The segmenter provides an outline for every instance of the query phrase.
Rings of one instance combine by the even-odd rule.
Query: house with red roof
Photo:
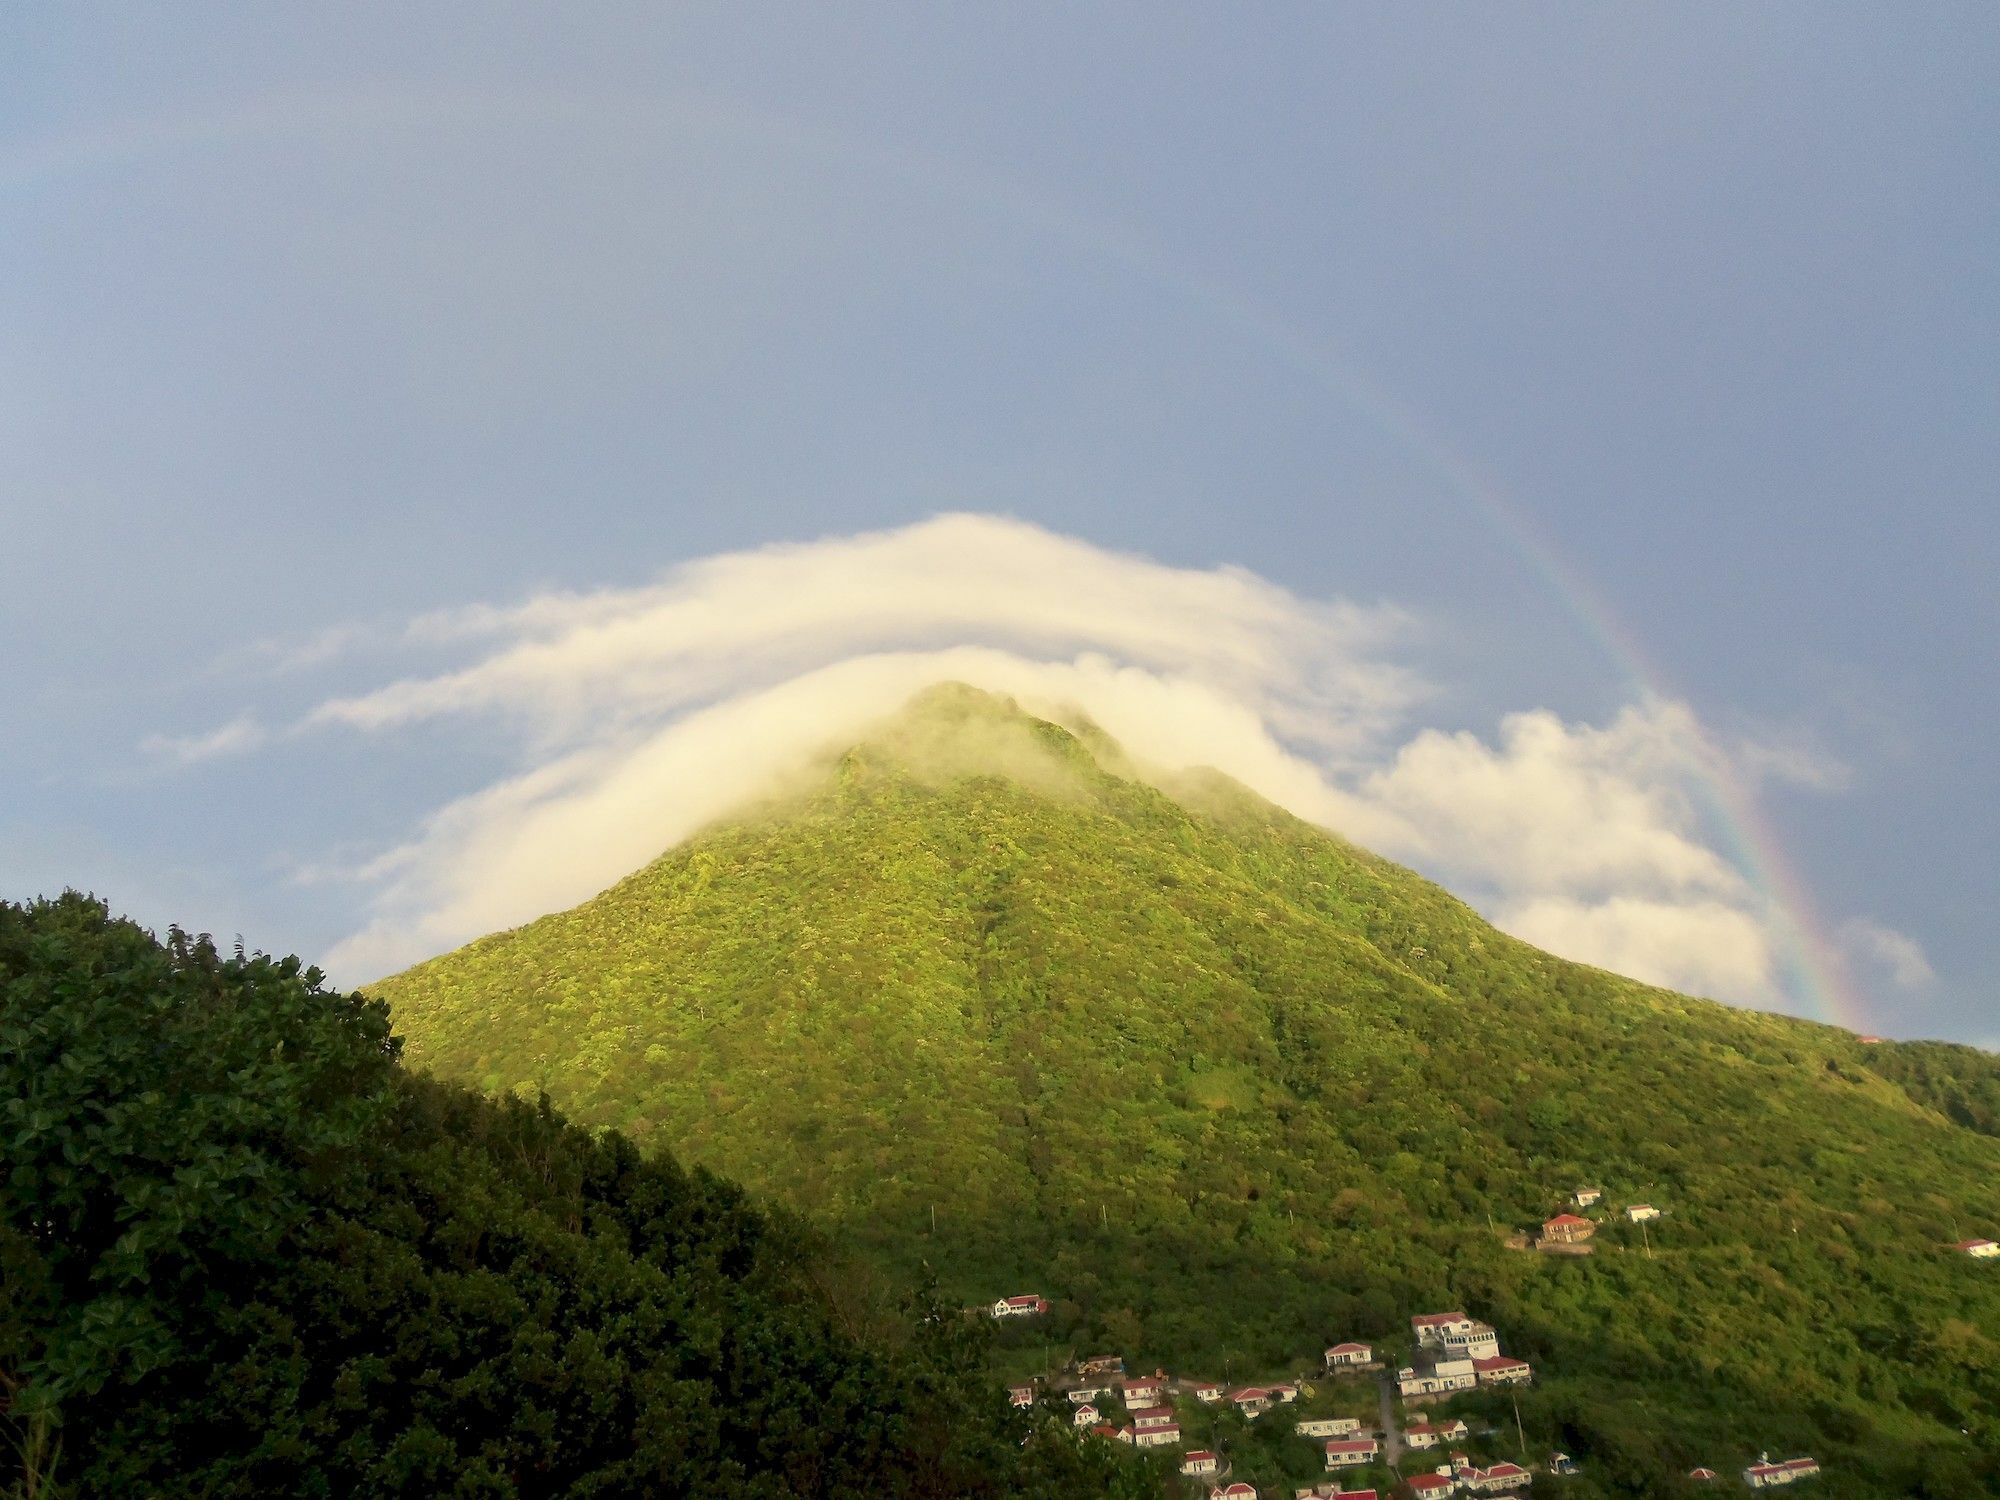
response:
[[[1451,1478],[1434,1473],[1416,1475],[1403,1481],[1415,1500],[1442,1500],[1453,1493],[1456,1485]]]
[[[1403,1436],[1404,1441],[1411,1449],[1425,1449],[1437,1446],[1441,1440],[1441,1433],[1428,1423],[1421,1421],[1404,1427]]]
[[[1214,1492],[1218,1500],[1257,1500],[1257,1492],[1252,1485],[1242,1482],[1235,1482]]]
[[[1420,1346],[1441,1346],[1447,1333],[1455,1331],[1462,1332],[1470,1331],[1475,1322],[1461,1310],[1447,1313],[1415,1315],[1410,1320],[1413,1332]]]
[[[1230,1393],[1229,1399],[1244,1416],[1253,1418],[1269,1408],[1273,1400],[1272,1394],[1267,1388],[1251,1386],[1239,1389]]]
[[[1335,1417],[1329,1416],[1298,1420],[1294,1429],[1300,1437],[1322,1438],[1346,1436],[1359,1430],[1359,1419],[1352,1417]]]
[[[1693,1481],[1702,1482],[1714,1482],[1718,1476],[1715,1470],[1699,1466],[1689,1471],[1688,1478]]]
[[[1331,1371],[1368,1366],[1373,1363],[1372,1347],[1360,1342],[1341,1342],[1324,1350],[1324,1364]]]
[[[1988,1239],[1970,1239],[1960,1242],[1952,1248],[1959,1252],[1977,1258],[1989,1258],[2000,1257],[2000,1244]]]
[[[1752,1490],[1786,1486],[1804,1479],[1818,1476],[1821,1471],[1816,1461],[1807,1456],[1786,1461],[1773,1462],[1760,1457],[1760,1461],[1743,1470],[1744,1481]]]
[[[1156,1404],[1164,1393],[1165,1381],[1158,1377],[1136,1377],[1119,1382],[1117,1389],[1128,1409],[1141,1406],[1150,1406]]]
[[[1178,1425],[1170,1421],[1165,1424],[1134,1428],[1132,1439],[1135,1446],[1142,1449],[1178,1445],[1181,1440],[1181,1432]]]
[[[1545,1221],[1542,1226],[1542,1237],[1545,1242],[1556,1243],[1578,1243],[1588,1240],[1594,1233],[1596,1225],[1590,1220],[1571,1213],[1563,1213]]]
[[[1222,1399],[1223,1389],[1217,1382],[1199,1382],[1187,1386],[1188,1391],[1198,1400],[1206,1404],[1212,1404]]]
[[[991,1316],[996,1319],[1037,1315],[1047,1313],[1050,1305],[1047,1299],[1037,1295],[1030,1294],[1005,1298],[995,1302],[989,1310]]]
[[[1194,1476],[1215,1474],[1219,1467],[1219,1459],[1216,1453],[1206,1450],[1192,1450],[1183,1455],[1179,1470],[1182,1474]]]
[[[1129,1414],[1133,1426],[1138,1429],[1142,1429],[1170,1424],[1174,1421],[1174,1414],[1171,1407],[1162,1405],[1130,1409]]]
[[[1073,1425],[1080,1428],[1092,1426],[1102,1421],[1102,1415],[1096,1406],[1088,1402],[1076,1408],[1072,1416]]]
[[[1378,1452],[1378,1444],[1374,1438],[1331,1439],[1324,1445],[1325,1465],[1328,1470],[1364,1465],[1374,1461]]]

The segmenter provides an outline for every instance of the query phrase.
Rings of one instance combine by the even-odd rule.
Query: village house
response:
[[[1404,1427],[1403,1438],[1407,1446],[1413,1449],[1425,1449],[1437,1446],[1442,1439],[1439,1431],[1426,1422],[1418,1422]]]
[[[1020,1408],[1032,1407],[1035,1400],[1035,1387],[1033,1383],[1009,1386],[1010,1403],[1013,1407]]]
[[[1164,1391],[1164,1380],[1158,1377],[1136,1377],[1119,1382],[1117,1389],[1128,1409],[1140,1406],[1156,1405]]]
[[[1374,1363],[1370,1344],[1356,1342],[1343,1342],[1327,1348],[1324,1353],[1324,1361],[1327,1368],[1334,1371],[1364,1367]]]
[[[1229,1399],[1246,1418],[1253,1418],[1269,1408],[1272,1403],[1271,1393],[1264,1387],[1245,1387],[1231,1393]]]
[[[1164,1425],[1131,1429],[1133,1433],[1132,1441],[1136,1447],[1142,1449],[1178,1445],[1181,1439],[1180,1427],[1170,1422]]]
[[[1207,1450],[1193,1450],[1183,1455],[1179,1468],[1182,1474],[1193,1476],[1215,1474],[1219,1467],[1219,1459],[1215,1453]]]
[[[1309,1419],[1303,1419],[1296,1423],[1295,1430],[1301,1437],[1320,1438],[1345,1436],[1358,1431],[1360,1423],[1356,1417],[1321,1417]]]
[[[1045,1314],[1049,1309],[1050,1303],[1043,1297],[1031,1294],[1006,1298],[995,1302],[989,1310],[993,1319],[1000,1319]]]
[[[1223,1391],[1219,1384],[1211,1382],[1200,1382],[1192,1385],[1189,1389],[1197,1400],[1206,1404],[1212,1404],[1222,1399]]]
[[[1532,1367],[1528,1362],[1514,1358],[1495,1356],[1488,1358],[1477,1358],[1471,1361],[1477,1382],[1482,1385],[1494,1385],[1527,1383],[1532,1380]]]
[[[1715,1470],[1699,1466],[1690,1470],[1687,1477],[1692,1481],[1701,1482],[1712,1482],[1719,1478]]]
[[[1214,1492],[1218,1500],[1257,1500],[1257,1492],[1252,1485],[1242,1482],[1235,1482]]]
[[[1473,1388],[1478,1381],[1472,1360],[1435,1359],[1426,1368],[1402,1368],[1396,1373],[1400,1394],[1406,1398],[1439,1395]]]
[[[1101,1422],[1102,1414],[1095,1405],[1087,1403],[1078,1407],[1073,1414],[1072,1420],[1074,1426],[1079,1428],[1090,1427]]]
[[[1587,1208],[1597,1203],[1602,1198],[1602,1189],[1594,1187],[1586,1187],[1577,1189],[1573,1196],[1573,1202],[1579,1208]]]
[[[1099,1397],[1111,1393],[1107,1387],[1080,1386],[1069,1391],[1066,1395],[1072,1404],[1078,1405],[1094,1401]]]
[[[1137,1429],[1144,1429],[1174,1423],[1174,1414],[1170,1406],[1152,1406],[1132,1409],[1129,1413],[1133,1426]]]
[[[1542,1226],[1542,1239],[1551,1243],[1578,1243],[1588,1240],[1594,1233],[1596,1227],[1593,1222],[1574,1214],[1564,1213],[1545,1221]]]
[[[1820,1474],[1820,1466],[1809,1456],[1774,1463],[1760,1456],[1760,1461],[1743,1470],[1744,1481],[1752,1490],[1785,1486]]]
[[[1298,1389],[1295,1385],[1285,1384],[1280,1384],[1267,1388],[1270,1395],[1282,1403],[1289,1403],[1295,1400],[1298,1394]]]
[[[1447,1313],[1416,1315],[1410,1319],[1413,1332],[1420,1347],[1441,1347],[1447,1333],[1469,1331],[1474,1325],[1474,1320],[1461,1311]]]
[[[1469,1465],[1458,1474],[1458,1482],[1461,1488],[1472,1494],[1502,1494],[1526,1489],[1532,1484],[1532,1476],[1529,1471],[1514,1463],[1503,1461],[1484,1469]]]
[[[1954,1249],[1973,1258],[1989,1258],[2000,1257],[2000,1243],[1985,1239],[1968,1239],[1957,1244]]]
[[[1454,1418],[1436,1426],[1441,1438],[1447,1440],[1465,1440],[1469,1435],[1469,1429],[1464,1419]]]
[[[1651,1204],[1641,1204],[1629,1205],[1625,1211],[1628,1220],[1635,1223],[1655,1220],[1661,1216],[1661,1210]]]
[[[1453,1358],[1490,1358],[1499,1355],[1499,1345],[1496,1331],[1490,1325],[1476,1321],[1468,1328],[1446,1330],[1442,1341],[1445,1352]]]
[[[1415,1500],[1440,1500],[1452,1494],[1455,1488],[1455,1480],[1444,1475],[1432,1473],[1413,1476],[1403,1481]]]
[[[1324,1445],[1325,1465],[1328,1470],[1365,1465],[1374,1461],[1378,1451],[1378,1444],[1374,1438],[1356,1438],[1330,1440]]]

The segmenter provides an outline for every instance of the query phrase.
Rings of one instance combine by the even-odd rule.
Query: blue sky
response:
[[[0,21],[0,608],[13,647],[0,662],[0,892],[91,886],[125,909],[313,955],[339,951],[397,900],[432,900],[514,822],[440,853],[441,832],[553,764],[608,767],[697,712],[785,689],[795,717],[821,702],[784,685],[868,651],[1001,647],[1108,694],[1074,659],[1104,653],[1187,691],[1104,701],[1104,713],[1186,713],[1219,669],[1145,612],[1078,615],[1060,638],[1024,627],[1015,584],[1045,568],[1093,597],[1154,588],[1320,675],[1254,674],[1260,722],[1326,780],[1328,803],[1246,737],[1195,743],[1461,889],[1520,931],[1588,957],[1670,965],[1697,912],[1759,924],[1770,974],[1715,972],[1710,990],[1890,1032],[2000,1042],[1994,638],[2000,624],[1995,255],[1999,24],[1989,7],[760,8],[337,7],[313,13],[201,6],[13,11]],[[549,682],[363,729],[314,710],[540,647],[589,676],[573,610],[683,631],[690,597],[756,615],[763,588],[823,598],[823,612],[693,658],[656,640],[608,687]],[[1589,868],[1502,869],[1506,804],[1579,791],[1594,823],[1629,836]],[[830,577],[904,590],[909,556],[930,559],[979,610],[901,609],[862,632]],[[1017,518],[1027,530],[923,529],[940,512]],[[799,573],[763,573],[770,545],[813,543]],[[1781,962],[1787,944],[1809,946],[1830,1000]],[[1368,622],[1330,641],[1313,622],[1331,600]],[[1354,684],[1402,683],[1358,725]]]

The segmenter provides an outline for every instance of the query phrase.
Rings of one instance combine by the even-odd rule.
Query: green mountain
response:
[[[2000,1271],[1947,1248],[1970,1234],[2000,1236],[2000,1143],[1990,1132],[1997,1060],[1965,1048],[1912,1058],[1831,1027],[1694,1000],[1553,957],[1500,933],[1437,886],[1280,811],[1215,773],[1147,774],[1087,722],[1064,727],[967,688],[936,688],[783,795],[717,825],[579,907],[479,941],[381,984],[415,1062],[493,1091],[546,1092],[573,1117],[661,1145],[817,1217],[899,1283],[929,1263],[964,1302],[1035,1290],[1056,1303],[1018,1365],[1083,1344],[1217,1378],[1304,1368],[1334,1338],[1406,1339],[1411,1313],[1465,1306],[1539,1371],[1519,1405],[1528,1440],[1586,1460],[1571,1493],[1667,1493],[1693,1463],[1729,1471],[1764,1451],[1820,1457],[1826,1494],[2000,1494]],[[1537,1254],[1519,1238],[1586,1184],[1606,1189],[1592,1256]],[[1665,1211],[1644,1229],[1607,1210],[1642,1199]],[[1508,1421],[1509,1398],[1487,1395],[1466,1408]]]

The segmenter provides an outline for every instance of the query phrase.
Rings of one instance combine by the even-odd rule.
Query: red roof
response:
[[[1231,1393],[1229,1399],[1234,1402],[1267,1398],[1270,1393],[1267,1388],[1255,1387],[1245,1387]]]
[[[1412,1316],[1411,1322],[1414,1327],[1424,1327],[1441,1326],[1461,1321],[1469,1321],[1464,1313],[1461,1311],[1441,1314]]]
[[[1960,1251],[1967,1251],[1994,1243],[1990,1240],[1974,1238],[1962,1241],[1956,1244],[1953,1248]]]
[[[1491,1466],[1483,1471],[1487,1477],[1511,1477],[1524,1474],[1528,1472],[1512,1462],[1502,1461]]]
[[[1334,1500],[1377,1500],[1377,1491],[1372,1489],[1350,1491],[1344,1490],[1335,1493]]]
[[[1328,1454],[1365,1452],[1372,1453],[1376,1450],[1378,1445],[1374,1439],[1352,1439],[1348,1440],[1330,1440],[1325,1445],[1325,1450]]]
[[[1569,1227],[1592,1224],[1590,1220],[1574,1214],[1564,1213],[1545,1221],[1544,1227],[1562,1226]]]
[[[1511,1368],[1528,1368],[1527,1361],[1504,1356],[1482,1358],[1475,1358],[1471,1361],[1478,1373],[1488,1373]]]
[[[1154,1406],[1132,1409],[1129,1414],[1135,1424],[1145,1419],[1153,1417],[1172,1417],[1172,1410],[1171,1406]]]
[[[1041,1304],[1045,1300],[1035,1294],[1007,1297],[1004,1302],[1009,1306],[1032,1306]]]
[[[1697,1467],[1689,1472],[1688,1478],[1696,1480],[1711,1481],[1717,1477],[1716,1472],[1705,1467]]]
[[[1325,1353],[1332,1354],[1352,1352],[1368,1352],[1370,1348],[1368,1344],[1357,1342],[1343,1342],[1330,1347]]]
[[[1184,1461],[1214,1460],[1216,1456],[1213,1452],[1206,1450],[1191,1450],[1184,1454]]]
[[[1453,1488],[1453,1481],[1431,1473],[1412,1477],[1405,1481],[1409,1489],[1419,1496],[1449,1493]]]
[[[1229,1497],[1254,1497],[1256,1492],[1252,1486],[1246,1483],[1238,1482],[1225,1487],[1217,1492],[1218,1496]]]

